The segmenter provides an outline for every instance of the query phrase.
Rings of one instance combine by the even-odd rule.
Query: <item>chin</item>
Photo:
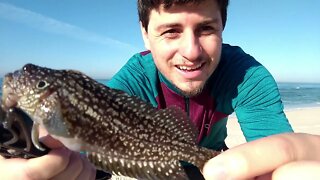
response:
[[[199,95],[202,91],[202,89],[197,89],[193,91],[181,91],[182,94],[186,97],[193,97]]]
[[[188,97],[192,97],[197,95],[201,93],[204,87],[204,84],[206,83],[195,84],[192,82],[190,82],[184,85],[182,86],[184,87],[177,87],[184,96]]]

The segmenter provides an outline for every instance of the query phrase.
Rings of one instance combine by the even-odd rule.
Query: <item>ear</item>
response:
[[[145,47],[147,50],[150,50],[150,45],[148,36],[148,32],[146,30],[142,25],[141,20],[140,22],[140,28],[142,35]]]

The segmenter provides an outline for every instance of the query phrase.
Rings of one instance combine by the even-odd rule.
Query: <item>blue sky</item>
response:
[[[95,78],[110,78],[135,52],[144,51],[144,46],[140,33],[135,0],[59,0],[0,0],[0,76],[7,72],[17,69],[28,63],[32,63],[53,68],[74,69],[82,71]],[[229,14],[226,28],[223,35],[224,42],[241,47],[269,69],[277,81],[304,82],[320,82],[320,0],[303,1],[299,0],[282,0],[278,1],[262,0],[230,0]]]

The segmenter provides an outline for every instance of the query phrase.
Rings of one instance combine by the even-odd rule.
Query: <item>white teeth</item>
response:
[[[203,65],[201,64],[199,64],[199,65],[191,67],[189,66],[177,66],[180,70],[189,71],[190,71],[198,69]]]

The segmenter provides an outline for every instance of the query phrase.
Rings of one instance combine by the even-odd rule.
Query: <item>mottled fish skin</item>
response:
[[[188,162],[202,168],[205,162],[219,153],[196,145],[196,132],[186,114],[177,107],[159,110],[136,97],[130,96],[124,92],[106,87],[80,72],[71,70],[57,70],[41,67],[31,64],[27,64],[22,69],[6,75],[3,84],[3,104],[8,108],[16,106],[22,109],[33,119],[34,123],[45,127],[52,136],[58,139],[69,148],[76,151],[86,151],[90,160],[99,168],[118,174],[141,179],[188,179],[180,165],[180,161]]]

